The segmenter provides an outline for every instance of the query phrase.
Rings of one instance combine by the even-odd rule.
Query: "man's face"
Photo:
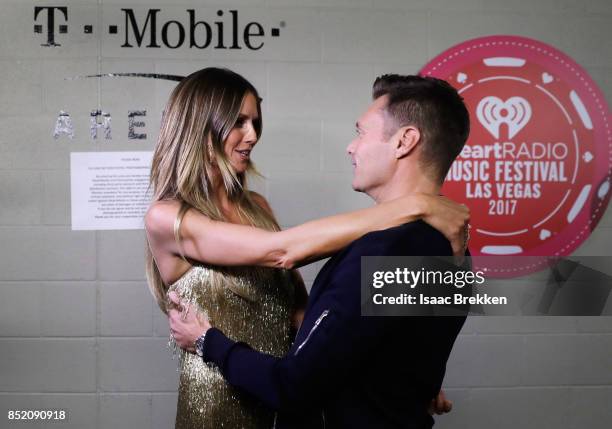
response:
[[[352,186],[355,191],[364,192],[371,196],[375,193],[377,188],[387,183],[393,175],[393,166],[395,158],[395,150],[391,142],[387,141],[385,134],[384,108],[387,102],[387,96],[382,96],[373,101],[366,112],[359,118],[356,124],[356,136],[346,149],[352,160],[353,168],[353,179]]]

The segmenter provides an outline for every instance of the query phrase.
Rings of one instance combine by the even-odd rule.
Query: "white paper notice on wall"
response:
[[[140,229],[144,228],[143,218],[151,200],[152,192],[149,188],[149,178],[152,155],[150,151],[144,152],[71,152],[71,202],[72,230],[115,230]]]

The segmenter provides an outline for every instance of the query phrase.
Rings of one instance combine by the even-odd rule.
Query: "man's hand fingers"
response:
[[[181,318],[181,314],[178,310],[174,309],[173,309],[168,312],[168,318],[171,331],[176,331],[180,322]]]
[[[169,298],[172,303],[179,307],[181,306],[180,299],[178,295],[175,291],[171,291],[168,295]]]
[[[450,412],[452,409],[452,401],[445,399],[441,401],[438,398],[437,410],[437,414],[442,414]]]
[[[445,403],[445,405],[443,409],[445,413],[451,412],[453,405],[452,401],[448,400],[446,400]]]
[[[445,395],[442,389],[437,396],[432,399],[428,408],[428,411],[430,415],[436,414],[439,415],[447,413],[452,410],[452,401],[448,400]]]
[[[433,415],[436,411],[435,410],[435,399],[436,398],[432,399],[428,407],[427,411],[429,415]]]
[[[448,400],[445,399],[437,404],[436,410],[436,414],[441,415],[450,412],[452,409],[452,402]]]
[[[435,403],[436,411],[438,414],[443,410],[444,404],[444,395],[442,394],[440,394],[435,398],[436,404]]]

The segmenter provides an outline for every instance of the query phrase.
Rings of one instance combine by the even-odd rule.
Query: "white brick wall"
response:
[[[131,79],[65,80],[69,76],[123,71],[185,74],[209,65],[227,66],[248,77],[264,97],[264,136],[253,156],[266,179],[257,181],[254,187],[268,197],[282,224],[288,227],[314,217],[368,205],[368,198],[350,191],[350,167],[344,150],[353,134],[353,122],[368,102],[374,77],[386,72],[413,73],[439,52],[470,37],[507,33],[537,38],[566,52],[590,72],[612,104],[612,3],[606,0],[246,0],[221,1],[77,0],[62,2],[69,7],[69,35],[58,35],[63,48],[41,48],[42,36],[33,34],[33,6],[56,5],[53,1],[0,0],[0,49],[0,184],[0,322],[0,427],[17,427],[6,420],[7,409],[66,408],[71,418],[56,428],[169,428],[173,425],[176,402],[177,364],[166,347],[168,324],[149,295],[144,278],[143,231],[70,231],[70,151],[113,150],[151,150],[156,139],[160,113],[174,83]],[[612,318],[549,318],[475,317],[468,320],[453,350],[445,381],[448,396],[456,403],[452,414],[437,418],[439,428],[608,428],[612,419]],[[217,9],[238,8],[242,18],[262,22],[266,29],[287,22],[278,38],[266,37],[262,51],[204,51],[120,48],[122,35],[109,35],[104,26],[122,22],[121,7],[147,8],[162,7],[161,17],[186,20],[185,8],[194,8],[201,19],[213,18]],[[612,210],[608,211],[597,229],[576,254],[609,256],[612,237]],[[113,115],[113,141],[89,141],[89,111],[101,107]],[[127,110],[146,109],[146,141],[127,140]],[[51,136],[59,109],[68,109],[75,126],[76,138],[55,140]],[[310,286],[321,263],[301,269]],[[82,34],[84,23],[94,25],[93,35]],[[19,427],[42,427],[23,422]]]

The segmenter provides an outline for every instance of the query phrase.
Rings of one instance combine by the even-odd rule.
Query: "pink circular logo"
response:
[[[584,70],[569,57],[552,47],[541,42],[517,36],[488,36],[464,42],[449,49],[432,60],[419,73],[424,76],[433,76],[446,80],[456,88],[464,99],[471,115],[471,133],[465,148],[453,164],[444,184],[443,192],[454,199],[465,203],[471,208],[473,228],[470,249],[474,255],[496,255],[500,257],[481,259],[491,277],[512,277],[536,271],[545,267],[549,256],[568,256],[588,237],[604,213],[610,198],[610,180],[612,160],[612,136],[610,130],[610,113],[603,94]],[[520,255],[534,258],[511,258]]]

